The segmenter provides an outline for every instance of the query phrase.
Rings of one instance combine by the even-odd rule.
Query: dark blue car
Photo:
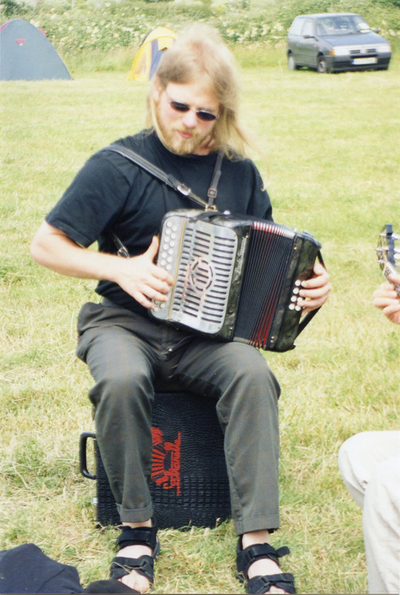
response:
[[[302,15],[295,18],[289,30],[287,41],[288,45],[287,52],[289,69],[294,70],[302,66],[316,69],[319,73],[372,69],[387,70],[391,57],[391,47],[388,41],[370,28],[362,17],[356,14],[349,13],[321,14]]]

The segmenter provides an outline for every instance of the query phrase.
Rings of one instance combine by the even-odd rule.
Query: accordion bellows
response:
[[[213,211],[179,210],[168,213],[163,219],[158,258],[158,265],[166,269],[175,280],[166,303],[155,302],[156,308],[149,313],[159,320],[223,341],[241,341],[266,350],[284,351],[293,348],[295,339],[299,332],[301,310],[297,305],[297,298],[301,282],[312,275],[313,265],[320,251],[320,245],[310,234],[297,232],[287,227],[267,221],[252,219]]]

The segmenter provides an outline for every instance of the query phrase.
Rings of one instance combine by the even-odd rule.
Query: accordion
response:
[[[166,302],[155,302],[155,307],[149,314],[158,320],[223,341],[241,341],[265,350],[284,352],[293,348],[295,339],[316,311],[309,313],[301,322],[301,309],[297,304],[299,289],[302,281],[311,277],[316,259],[322,260],[319,242],[306,232],[300,233],[284,226],[267,221],[232,215],[228,212],[189,210],[184,209],[170,212],[163,218],[157,264],[168,271],[175,280]]]

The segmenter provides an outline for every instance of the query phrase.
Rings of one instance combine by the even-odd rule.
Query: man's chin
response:
[[[168,149],[172,152],[178,155],[183,156],[193,154],[198,149],[199,143],[191,141],[183,141],[173,142],[166,140],[166,144]]]
[[[163,137],[163,141],[166,147],[172,152],[178,155],[182,156],[194,154],[200,147],[204,140],[197,135],[186,138],[182,137],[178,131],[170,132],[163,130],[160,126]]]

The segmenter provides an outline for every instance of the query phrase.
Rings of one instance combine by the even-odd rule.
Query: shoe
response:
[[[243,549],[242,538],[241,536],[238,541],[237,552],[237,578],[246,585],[246,592],[249,594],[265,594],[269,592],[272,586],[279,588],[290,594],[296,593],[294,585],[294,575],[289,573],[284,573],[272,575],[256,576],[249,580],[248,571],[251,565],[256,561],[262,559],[271,559],[279,565],[278,559],[290,553],[289,547],[282,547],[276,550],[270,545],[266,543],[253,545]]]
[[[134,570],[139,574],[148,579],[151,586],[154,581],[154,562],[160,551],[160,542],[157,537],[157,525],[150,527],[140,527],[134,528],[127,526],[122,526],[122,531],[118,538],[116,543],[120,550],[128,546],[135,545],[140,545],[147,546],[152,549],[152,555],[143,555],[138,558],[130,558],[118,556],[114,558],[111,564],[110,575],[110,579],[119,579],[126,575],[130,574]]]

